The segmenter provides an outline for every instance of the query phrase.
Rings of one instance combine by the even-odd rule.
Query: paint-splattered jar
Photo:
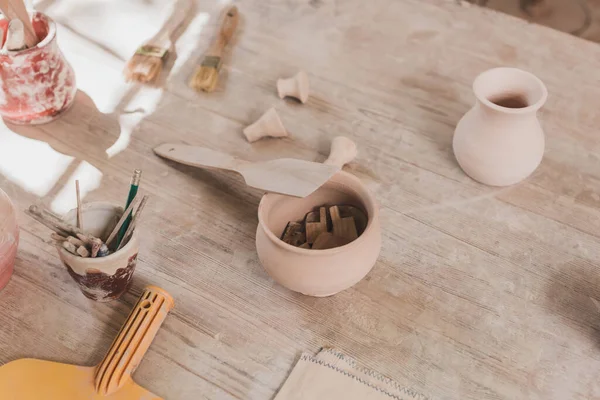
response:
[[[5,121],[16,124],[42,124],[54,120],[70,107],[74,100],[77,91],[74,71],[64,57],[57,44],[56,37],[56,25],[52,19],[39,12],[32,12],[32,23],[36,34],[40,41],[36,46],[20,51],[0,51],[0,114]],[[0,28],[7,32],[8,21],[2,17],[0,21]]]
[[[14,264],[16,256],[19,238],[19,230],[16,217],[16,211],[11,201],[4,191],[0,190],[0,290],[6,286],[13,272]]]
[[[101,302],[105,302],[117,299],[129,289],[135,269],[139,247],[136,229],[133,234],[127,243],[119,250],[104,257],[90,258],[83,258],[70,253],[61,247],[58,248],[59,256],[71,276],[78,284],[85,297]],[[82,205],[82,212],[83,228],[85,232],[105,241],[117,223],[123,212],[123,208],[106,202],[92,202]],[[75,225],[77,220],[76,208],[65,215],[64,219],[67,223]]]

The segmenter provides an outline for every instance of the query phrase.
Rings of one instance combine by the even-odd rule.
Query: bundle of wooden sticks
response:
[[[82,205],[79,194],[79,184],[77,180],[76,184],[77,194],[77,226],[67,223],[59,216],[44,208],[32,205],[25,212],[33,218],[54,231],[51,236],[58,246],[62,246],[66,250],[75,255],[83,257],[103,257],[119,250],[128,242],[133,234],[149,196],[145,194],[139,202],[140,196],[136,194],[127,207],[116,224],[106,236],[106,241],[83,231]],[[126,230],[119,235],[122,228]]]

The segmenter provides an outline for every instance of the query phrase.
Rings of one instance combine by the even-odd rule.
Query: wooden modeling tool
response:
[[[129,60],[126,65],[123,73],[127,81],[136,81],[142,83],[155,83],[161,73],[164,61],[173,44],[171,38],[174,33],[184,20],[190,9],[191,2],[187,0],[173,3],[173,12],[163,27],[156,34],[137,49],[135,53]]]
[[[141,218],[141,214],[144,208],[149,197],[149,195],[145,195],[142,199],[134,214],[131,222],[122,240],[117,247],[117,251],[121,249],[129,240],[133,234],[134,229],[135,230],[137,223]]]
[[[82,211],[82,207],[80,195],[80,191],[79,180],[75,180],[76,187],[76,191],[77,211],[77,227],[82,230],[83,230]]]
[[[6,18],[11,21],[20,20],[23,25],[24,43],[26,47],[33,47],[38,43],[38,39],[33,27],[30,17],[23,0],[0,0],[0,9]]]
[[[8,51],[18,51],[27,48],[25,41],[25,33],[23,23],[19,19],[15,19],[10,21],[8,26],[7,33],[7,38],[3,48],[3,50]]]
[[[196,90],[200,90],[208,92],[214,91],[218,81],[219,71],[221,66],[224,49],[232,38],[237,26],[239,18],[238,10],[236,6],[230,6],[224,12],[218,32],[213,42],[206,53],[201,65],[197,69],[190,81],[190,86]]]
[[[138,190],[141,177],[141,170],[135,169],[131,181],[130,189],[126,203],[125,208],[126,209],[129,207],[133,200],[136,196]],[[118,248],[128,228],[131,221],[131,213],[128,213],[124,222],[120,229],[117,237],[116,248]]]
[[[333,227],[332,232],[334,235],[345,239],[349,242],[355,240],[358,236],[358,235],[354,219],[352,216],[348,217],[341,217],[340,212],[338,206],[333,206],[329,208],[330,213]]]
[[[89,367],[32,359],[22,359],[10,362],[0,368],[0,393],[4,400],[126,400],[160,400],[160,398],[135,383],[131,378],[167,315],[174,305],[172,297],[163,289],[149,285],[145,290],[132,310],[106,355],[98,366]]]
[[[111,242],[115,239],[118,233],[121,229],[127,219],[130,218],[132,211],[138,200],[136,196],[129,204],[121,216],[119,220],[106,240],[105,245],[109,246]],[[119,246],[115,246],[115,248],[117,247]]]
[[[187,165],[203,168],[215,168],[235,171],[242,175],[247,185],[253,187],[270,192],[279,193],[299,197],[306,197],[317,189],[330,179],[341,167],[295,159],[279,159],[262,162],[250,162],[238,159],[230,155],[201,147],[176,144],[164,144],[155,148],[154,152],[160,156]]]

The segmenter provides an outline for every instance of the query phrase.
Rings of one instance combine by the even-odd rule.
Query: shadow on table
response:
[[[578,260],[578,261],[564,264],[562,271],[555,272],[551,282],[547,288],[545,304],[550,311],[560,317],[563,323],[589,337],[600,348],[600,269],[588,261]]]

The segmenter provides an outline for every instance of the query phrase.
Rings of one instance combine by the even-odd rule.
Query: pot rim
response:
[[[359,237],[348,244],[330,249],[321,250],[305,249],[294,246],[286,243],[274,234],[266,225],[263,216],[265,209],[265,203],[268,196],[286,196],[281,194],[271,193],[267,193],[263,195],[258,207],[258,215],[259,225],[263,230],[271,242],[285,250],[305,256],[322,256],[331,255],[350,250],[361,245],[366,239],[367,233],[373,230],[374,221],[379,219],[379,209],[378,204],[370,190],[355,176],[347,172],[340,170],[334,177],[339,174],[353,181],[364,189],[367,201],[372,207],[373,211],[372,215],[368,215],[368,222],[366,228]]]
[[[110,255],[103,257],[99,257],[93,258],[89,257],[85,258],[79,257],[72,254],[67,251],[61,246],[56,245],[62,255],[68,258],[77,258],[86,263],[92,264],[99,264],[112,261],[120,257],[125,253],[131,250],[132,247],[139,246],[137,228],[133,233],[130,239],[125,246],[124,246],[119,250],[110,254]],[[85,203],[84,208],[110,208],[124,211],[122,207],[113,203],[101,201],[96,202]],[[76,214],[76,207],[65,214],[65,222],[71,214]]]
[[[486,106],[492,109],[503,113],[512,114],[525,114],[540,109],[546,102],[548,95],[548,90],[544,83],[535,75],[527,71],[518,68],[510,67],[495,67],[487,70],[479,74],[475,79],[472,86],[472,89],[477,99]],[[486,96],[482,95],[480,86],[485,79],[489,77],[489,75],[502,72],[507,73],[518,73],[523,75],[530,79],[537,84],[541,92],[540,98],[532,104],[521,108],[511,108],[498,105],[489,100]]]

